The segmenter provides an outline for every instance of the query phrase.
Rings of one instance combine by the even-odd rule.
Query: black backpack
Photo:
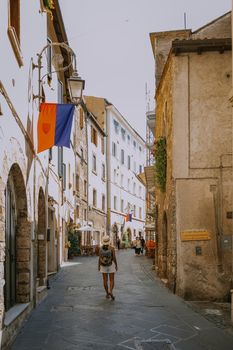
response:
[[[105,266],[111,266],[112,264],[113,259],[112,248],[111,250],[110,246],[103,246],[100,250],[99,254],[100,264],[100,265]]]

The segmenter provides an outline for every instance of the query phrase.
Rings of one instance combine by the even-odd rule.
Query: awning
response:
[[[149,224],[145,225],[145,230],[148,231],[155,231],[156,230],[155,226],[155,222],[154,224]]]
[[[76,228],[76,231],[80,231],[89,232],[99,231],[99,230],[87,225],[85,226],[81,226],[83,227]]]

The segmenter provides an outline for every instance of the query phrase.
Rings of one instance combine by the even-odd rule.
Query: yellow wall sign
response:
[[[211,238],[209,231],[205,230],[189,230],[181,232],[181,240],[184,241],[195,241],[206,240],[210,240]]]

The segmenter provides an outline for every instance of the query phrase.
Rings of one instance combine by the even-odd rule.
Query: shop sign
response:
[[[189,230],[181,232],[181,241],[195,241],[210,240],[211,238],[209,231],[205,230]]]

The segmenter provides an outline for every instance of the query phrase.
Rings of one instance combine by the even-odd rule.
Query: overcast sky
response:
[[[184,28],[184,13],[186,13],[187,23],[187,28],[194,30],[227,12],[231,9],[231,0],[60,0],[63,18],[71,48],[76,52],[78,61],[78,72],[86,82],[85,94],[95,96],[107,98],[142,136],[145,137],[145,113],[147,108],[145,87],[147,82],[150,100],[150,109],[154,108],[154,61],[149,36],[150,32],[164,31]]]

